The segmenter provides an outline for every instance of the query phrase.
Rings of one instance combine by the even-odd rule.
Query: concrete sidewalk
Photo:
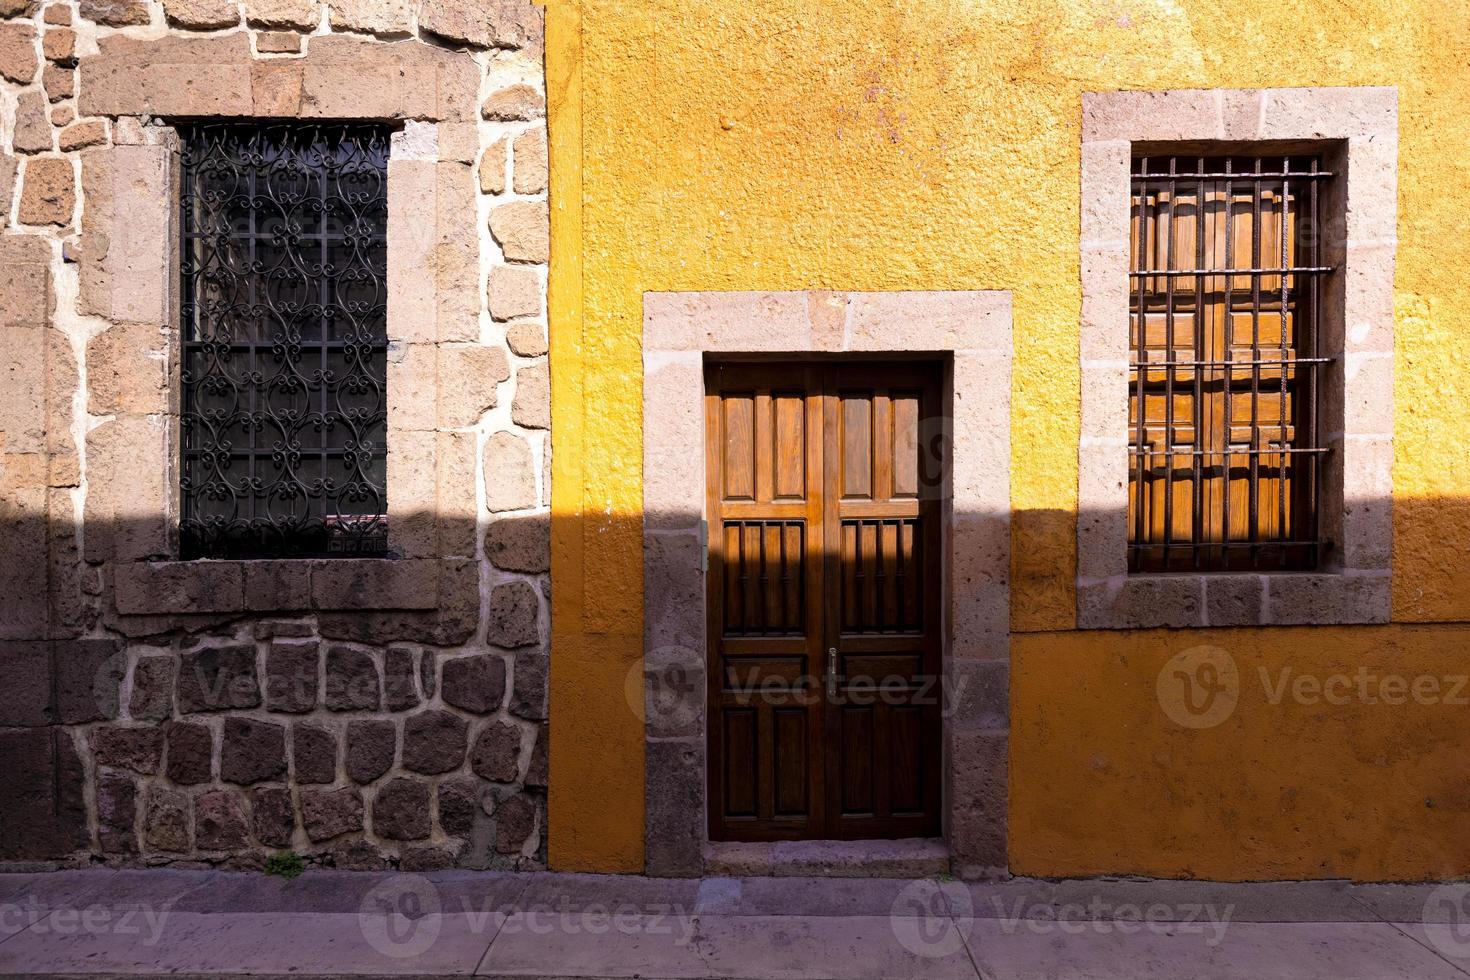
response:
[[[0,975],[342,976],[425,975],[688,978],[1112,978],[1330,978],[1334,980],[1467,980],[1470,972],[1470,886],[1353,886],[1337,882],[1242,885],[1122,880],[1013,881],[976,885],[937,880],[760,878],[659,879],[551,874],[310,872],[292,881],[246,873],[100,870],[0,876]]]

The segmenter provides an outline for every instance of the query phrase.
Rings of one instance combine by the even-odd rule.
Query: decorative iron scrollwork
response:
[[[386,549],[386,253],[388,132],[386,127],[356,124],[206,124],[181,126],[182,142],[182,555],[237,558],[382,554]]]

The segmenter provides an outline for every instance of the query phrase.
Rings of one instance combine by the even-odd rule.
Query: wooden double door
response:
[[[709,365],[706,378],[707,472],[709,529],[708,626],[710,833],[713,840],[858,839],[939,836],[941,756],[941,492],[946,484],[947,432],[940,415],[938,365],[914,362],[746,362]]]

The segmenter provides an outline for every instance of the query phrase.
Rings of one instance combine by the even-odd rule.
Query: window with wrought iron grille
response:
[[[275,123],[182,125],[181,258],[181,425],[181,555],[241,558],[382,554],[386,549],[386,231],[389,130],[376,125]]]
[[[1132,168],[1130,275],[1130,387],[1129,566],[1130,572],[1311,570],[1321,562],[1318,504],[1324,453],[1318,426],[1322,368],[1332,360],[1319,354],[1323,266],[1318,203],[1331,176],[1314,156],[1135,155]]]

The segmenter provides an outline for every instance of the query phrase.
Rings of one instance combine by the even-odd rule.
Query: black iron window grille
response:
[[[1129,569],[1136,572],[1215,570],[1303,570],[1317,567],[1325,543],[1319,540],[1318,505],[1324,449],[1318,441],[1318,413],[1323,368],[1334,360],[1319,351],[1322,282],[1331,269],[1322,262],[1319,203],[1332,176],[1316,158],[1283,156],[1138,156],[1133,160],[1130,265],[1130,396]]]
[[[209,123],[180,126],[182,141],[182,391],[181,550],[184,557],[242,558],[382,554],[386,549],[386,241],[388,129],[361,124]]]

